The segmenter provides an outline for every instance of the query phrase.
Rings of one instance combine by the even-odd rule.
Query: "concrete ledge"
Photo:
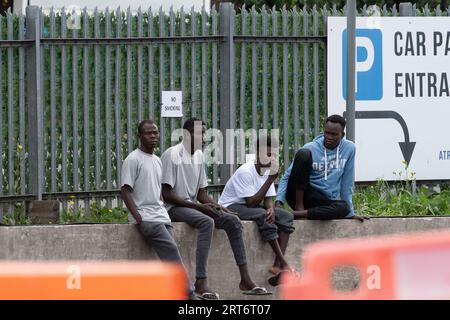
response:
[[[133,225],[115,224],[94,224],[90,225],[68,225],[0,227],[0,260],[136,260],[157,259],[155,253],[146,243]],[[296,231],[292,234],[286,254],[289,262],[301,271],[300,261],[303,249],[309,243],[324,239],[351,238],[437,229],[450,228],[450,217],[424,217],[422,218],[374,218],[363,223],[353,220],[311,221],[295,221]],[[220,294],[222,299],[246,299],[251,298],[241,294],[238,288],[239,274],[224,230],[215,230],[209,261],[209,286]],[[274,256],[268,244],[262,242],[256,226],[253,222],[244,222],[244,235],[250,272],[256,282],[272,290],[266,279],[270,276],[267,270],[272,264]],[[180,246],[184,262],[192,278],[194,278],[195,264],[196,230],[182,223],[174,223],[174,228],[176,240]],[[351,282],[350,286],[356,285],[358,280],[338,276],[337,282]],[[278,298],[278,290],[274,289],[274,296],[269,298]]]

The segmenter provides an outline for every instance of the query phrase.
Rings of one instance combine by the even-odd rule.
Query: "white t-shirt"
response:
[[[258,192],[269,177],[269,167],[261,176],[257,171],[254,163],[248,162],[239,167],[233,175],[227,182],[219,200],[219,204],[225,207],[227,207],[233,204],[245,204],[245,198],[252,197]],[[276,196],[274,184],[272,183],[264,197],[271,197]]]
[[[136,149],[127,156],[122,165],[121,186],[128,185],[133,189],[131,196],[143,221],[170,224],[171,221],[161,199],[161,183],[162,167],[161,160],[157,156],[146,153],[139,149]],[[128,212],[128,220],[132,223],[136,223],[134,217]]]
[[[182,143],[179,144],[168,149],[162,154],[161,158],[163,169],[162,183],[170,185],[177,196],[185,200],[193,202],[197,202],[197,196],[199,188],[206,188],[208,184],[206,174],[206,165],[202,151],[198,149],[192,156],[185,148]],[[174,206],[166,202],[166,209],[169,210]]]

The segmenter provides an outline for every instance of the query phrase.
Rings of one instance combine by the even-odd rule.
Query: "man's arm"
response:
[[[274,210],[272,201],[272,197],[265,197],[264,200],[264,208],[267,209],[267,213],[266,220],[268,223],[273,223],[275,220]]]
[[[162,169],[163,174],[162,177],[162,196],[165,202],[177,206],[190,208],[204,212],[205,209],[201,205],[184,199],[180,197],[174,192],[173,188],[177,182],[177,169],[178,161],[174,154],[167,150],[161,155]]]
[[[200,204],[185,200],[178,196],[173,190],[172,186],[162,183],[162,194],[164,201],[173,205],[181,207],[186,207],[194,209],[199,211],[213,218],[217,218],[217,215],[214,210],[210,207],[206,205]]]
[[[164,202],[171,204],[175,206],[186,207],[194,209],[198,209],[197,208],[196,204],[190,201],[185,200],[178,196],[173,190],[172,186],[168,184],[164,183],[162,185],[162,195]]]
[[[197,195],[197,199],[200,203],[205,204],[209,203],[214,204],[218,206],[218,205],[215,200],[208,195],[206,188],[200,188]]]
[[[126,206],[132,215],[135,219],[137,223],[137,224],[141,224],[142,220],[141,216],[138,212],[135,204],[133,198],[132,200],[131,192],[132,194],[132,189],[131,187],[127,185],[123,185],[121,188],[121,196],[126,205]]]
[[[255,195],[254,195],[250,197],[246,197],[245,199],[247,207],[253,208],[259,205],[264,199],[267,193],[267,192],[272,184],[276,179],[278,177],[278,173],[274,173],[276,174],[269,175],[269,176],[265,182]]]
[[[289,167],[285,172],[281,178],[279,182],[276,199],[275,206],[278,207],[282,207],[286,200],[286,196],[287,188],[288,183],[292,168],[293,164],[292,162]]]
[[[121,182],[121,196],[125,203],[129,211],[136,221],[137,224],[140,224],[142,222],[142,218],[137,209],[134,201],[132,197],[133,188],[138,175],[138,160],[132,157],[127,157],[124,161],[122,165]]]

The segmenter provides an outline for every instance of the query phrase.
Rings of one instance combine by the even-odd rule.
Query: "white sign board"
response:
[[[397,180],[401,172],[402,178],[414,172],[416,180],[431,180],[450,179],[450,17],[357,17],[356,22],[356,70],[355,83],[356,97],[355,142],[357,147],[355,169],[356,181]],[[343,114],[346,109],[346,17],[328,17],[328,114]]]
[[[182,91],[162,91],[162,106],[161,113],[162,117],[181,117],[183,116],[182,107]]]

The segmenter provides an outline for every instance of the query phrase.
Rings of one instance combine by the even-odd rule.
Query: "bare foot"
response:
[[[201,295],[202,294],[206,292],[213,292],[208,288],[206,278],[203,279],[197,279],[195,283],[195,292]]]
[[[270,267],[268,271],[270,271],[268,272],[275,275],[278,274],[281,270],[279,266],[274,266]]]
[[[248,281],[241,280],[241,281],[239,285],[239,289],[243,291],[251,290],[258,286],[251,280],[246,280]]]

